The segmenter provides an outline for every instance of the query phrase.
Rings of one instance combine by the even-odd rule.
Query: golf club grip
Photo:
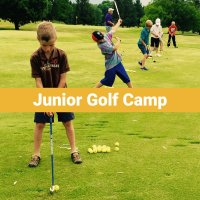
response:
[[[117,5],[115,1],[114,2],[118,15],[119,19],[121,19]]]

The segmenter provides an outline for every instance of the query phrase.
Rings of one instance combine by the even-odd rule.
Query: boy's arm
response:
[[[171,31],[171,25],[168,30],[169,34],[171,35],[172,34]]]
[[[43,88],[43,86],[41,78],[35,78],[36,86],[36,88]]]
[[[156,37],[158,37],[158,34],[156,34],[153,26],[152,27],[150,30],[151,34],[155,36]]]
[[[62,73],[61,75],[60,73],[60,81],[58,85],[58,88],[65,88],[66,84],[66,73]]]
[[[107,23],[108,23],[113,26],[114,26],[114,23],[110,21],[107,21]]]
[[[143,46],[147,49],[147,45],[149,44],[146,44],[140,37],[140,40]]]
[[[115,37],[117,41],[114,45],[113,48],[114,52],[115,51],[119,48],[121,41],[119,37]]]
[[[120,18],[117,23],[112,27],[112,31],[113,33],[116,32],[116,31],[121,24],[122,24],[122,20]]]

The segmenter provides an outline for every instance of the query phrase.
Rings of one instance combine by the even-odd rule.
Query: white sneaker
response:
[[[161,55],[160,54],[156,54],[156,56],[161,57]]]

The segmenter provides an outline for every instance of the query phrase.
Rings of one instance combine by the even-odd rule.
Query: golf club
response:
[[[121,19],[117,5],[118,4],[114,1],[115,6],[118,14],[119,19]]]
[[[54,161],[53,146],[53,137],[52,124],[53,118],[54,117],[50,116],[50,142],[51,156],[51,170],[52,174],[51,172],[52,176],[52,182],[50,190],[50,192],[52,192],[53,194],[54,190]]]
[[[148,50],[151,56],[148,57],[151,57],[153,62],[155,63],[157,61],[154,59],[154,55],[153,57],[152,52],[148,46]]]

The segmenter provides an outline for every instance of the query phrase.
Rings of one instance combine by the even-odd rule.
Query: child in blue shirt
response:
[[[124,67],[121,62],[122,60],[120,55],[118,54],[117,49],[119,48],[120,44],[121,41],[119,37],[116,37],[117,42],[114,45],[112,41],[113,32],[114,34],[122,22],[122,21],[123,20],[119,19],[116,25],[112,27],[112,30],[104,35],[99,31],[94,31],[92,34],[92,39],[96,42],[97,42],[98,47],[101,49],[101,53],[105,56],[105,65],[106,69],[105,76],[99,83],[97,83],[95,87],[98,88],[102,87],[103,85],[107,86],[112,87],[113,84],[115,80],[116,75],[125,83],[126,83],[129,88],[132,88],[132,84],[128,75]]]
[[[143,70],[148,70],[145,66],[145,62],[147,58],[148,58],[150,53],[148,48],[149,42],[149,40],[150,30],[153,24],[151,20],[147,20],[145,24],[145,26],[141,32],[140,38],[138,42],[138,46],[141,51],[142,52],[144,56],[142,60],[137,63],[140,65],[140,69]]]

